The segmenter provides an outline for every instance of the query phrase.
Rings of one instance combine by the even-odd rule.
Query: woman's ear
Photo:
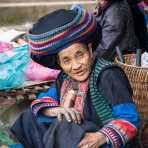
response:
[[[61,67],[59,56],[57,53],[56,58],[56,60],[59,67]]]

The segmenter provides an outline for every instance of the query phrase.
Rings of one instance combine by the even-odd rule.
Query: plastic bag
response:
[[[13,48],[12,44],[5,42],[1,42],[0,40],[0,53],[2,53],[9,50],[12,50]]]
[[[148,53],[146,52],[145,51],[142,55],[142,61],[141,59],[142,62],[141,63],[142,67],[148,68]]]
[[[17,87],[23,84],[26,79],[26,77],[24,73],[24,71],[30,59],[29,53],[28,50],[28,45],[26,45],[15,49],[12,51],[8,51],[0,54],[0,89],[7,89]]]
[[[44,81],[48,80],[52,80],[56,79],[60,71],[58,70],[56,70],[44,67],[41,65],[37,63],[32,60],[31,60],[28,65],[25,71],[26,77],[30,80]]]

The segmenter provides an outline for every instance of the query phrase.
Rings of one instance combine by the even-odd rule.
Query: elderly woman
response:
[[[136,49],[139,48],[139,42],[135,34],[133,19],[133,17],[129,6],[126,0],[97,0],[98,2],[98,4],[95,11],[97,21],[100,26],[102,35],[100,44],[99,44],[95,53],[95,55],[102,57],[108,60],[114,60],[114,58],[117,54],[116,53],[116,49],[117,47],[121,50],[123,54],[125,53],[129,53],[136,52]],[[136,0],[132,0],[130,1],[134,1]]]
[[[36,100],[33,101],[31,105],[31,110],[24,111],[10,129],[20,142],[27,148],[96,148],[101,147],[120,148],[125,146],[136,136],[139,125],[139,117],[135,105],[132,100],[132,91],[126,76],[122,70],[122,69],[112,63],[98,58],[92,61],[92,49],[96,47],[93,46],[95,40],[96,22],[94,16],[79,7],[71,10],[64,10],[64,9],[55,11],[39,19],[38,21],[29,32],[28,36],[29,38],[31,56],[33,60],[45,66],[55,68],[61,68],[61,73],[55,82],[46,93],[41,93]]]

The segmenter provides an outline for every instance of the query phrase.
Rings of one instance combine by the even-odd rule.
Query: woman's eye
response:
[[[64,64],[68,64],[70,60],[68,59],[64,59],[63,62]]]
[[[76,57],[77,55],[77,58],[79,58],[83,57],[84,54],[81,52],[77,53]]]

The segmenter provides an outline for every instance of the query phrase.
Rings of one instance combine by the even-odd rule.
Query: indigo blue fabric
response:
[[[113,68],[111,70],[111,68],[104,71],[103,71],[98,79],[97,86],[98,84],[98,89],[100,89],[106,98],[113,109],[113,113],[117,118],[121,118],[127,120],[132,123],[137,127],[139,127],[139,115],[136,109],[136,107],[134,103],[133,104],[132,96],[133,94],[132,89],[128,80],[125,74],[121,69],[115,67]],[[86,98],[85,105],[86,107],[84,112],[86,111],[89,115],[87,120],[92,120],[97,124],[98,122],[100,126],[101,125],[99,120],[96,114],[94,107],[89,107],[92,106],[92,103],[90,99],[89,92],[88,93]],[[58,101],[60,100],[60,98],[58,94],[58,92],[60,88],[58,90],[56,82],[46,93],[41,93],[38,98],[42,99],[42,97],[47,96],[51,97]],[[37,117],[38,121],[43,122],[50,123],[56,119],[52,117],[47,117],[41,114],[38,114]],[[91,116],[92,113],[95,117]],[[129,110],[132,112],[127,112]],[[128,114],[128,118],[127,116]]]
[[[69,123],[66,121],[60,122],[55,118],[50,122],[41,122],[43,121],[38,122],[38,116],[36,116],[29,110],[23,112],[17,120],[12,126],[11,130],[18,139],[23,145],[24,147],[35,148],[64,148],[65,144],[69,147],[65,148],[76,148],[78,144],[86,132],[91,131],[99,131],[103,126],[98,117],[91,100],[89,94],[89,90],[84,104],[84,119],[81,125],[77,125],[73,123]],[[129,121],[138,127],[139,123],[139,117],[135,106],[132,100],[132,91],[129,83],[123,71],[115,68],[116,69],[108,69],[102,73],[98,79],[98,83],[97,84],[99,89],[101,89],[106,98],[113,109],[113,113],[117,118],[121,118]],[[56,98],[56,94],[58,97],[58,93],[60,88],[59,86],[58,88],[56,83],[48,92],[49,93],[42,94],[42,97],[48,95]],[[110,145],[103,145],[103,148],[110,148]]]
[[[37,98],[40,99],[41,99],[46,96],[48,96],[52,98],[57,101],[60,101],[60,99],[57,95],[57,90],[54,84],[53,84],[47,92],[41,93],[39,94]],[[50,123],[54,121],[55,119],[55,117],[48,117],[42,114],[42,110],[40,110],[37,114],[37,120],[42,123]]]
[[[9,148],[24,148],[22,144],[12,144],[14,145],[10,145]]]
[[[20,87],[27,79],[24,73],[25,70],[29,61],[30,61],[29,50],[27,49],[29,49],[28,45],[24,45],[24,46],[17,48],[13,49],[13,51],[8,51],[0,54],[0,90],[10,89],[15,87]]]
[[[80,125],[74,123],[70,123],[65,120],[64,119],[61,123],[57,120],[56,120],[50,124],[41,124],[38,122],[37,121],[35,117],[32,113],[31,110],[27,110],[21,114],[19,118],[12,127],[11,130],[12,132],[22,144],[25,148],[65,148],[65,144],[66,146],[66,148],[77,148],[77,146],[83,137],[86,132],[95,132],[99,130],[100,129],[98,125],[97,125],[91,121],[84,120]],[[111,148],[110,145],[104,145],[100,148]],[[88,118],[87,116],[86,119]]]
[[[125,104],[120,104],[119,106],[119,104],[114,106],[113,109],[113,114],[114,114],[116,118],[120,119],[124,119],[128,121],[134,125],[135,125],[138,129],[140,125],[139,116],[139,115],[136,108],[135,104],[129,103],[123,103]]]
[[[37,98],[40,99],[41,99],[46,96],[50,96],[50,97],[55,99],[53,100],[60,101],[60,99],[57,95],[57,90],[55,85],[51,85],[53,86],[51,87],[50,88],[47,92],[41,93],[39,94]]]

